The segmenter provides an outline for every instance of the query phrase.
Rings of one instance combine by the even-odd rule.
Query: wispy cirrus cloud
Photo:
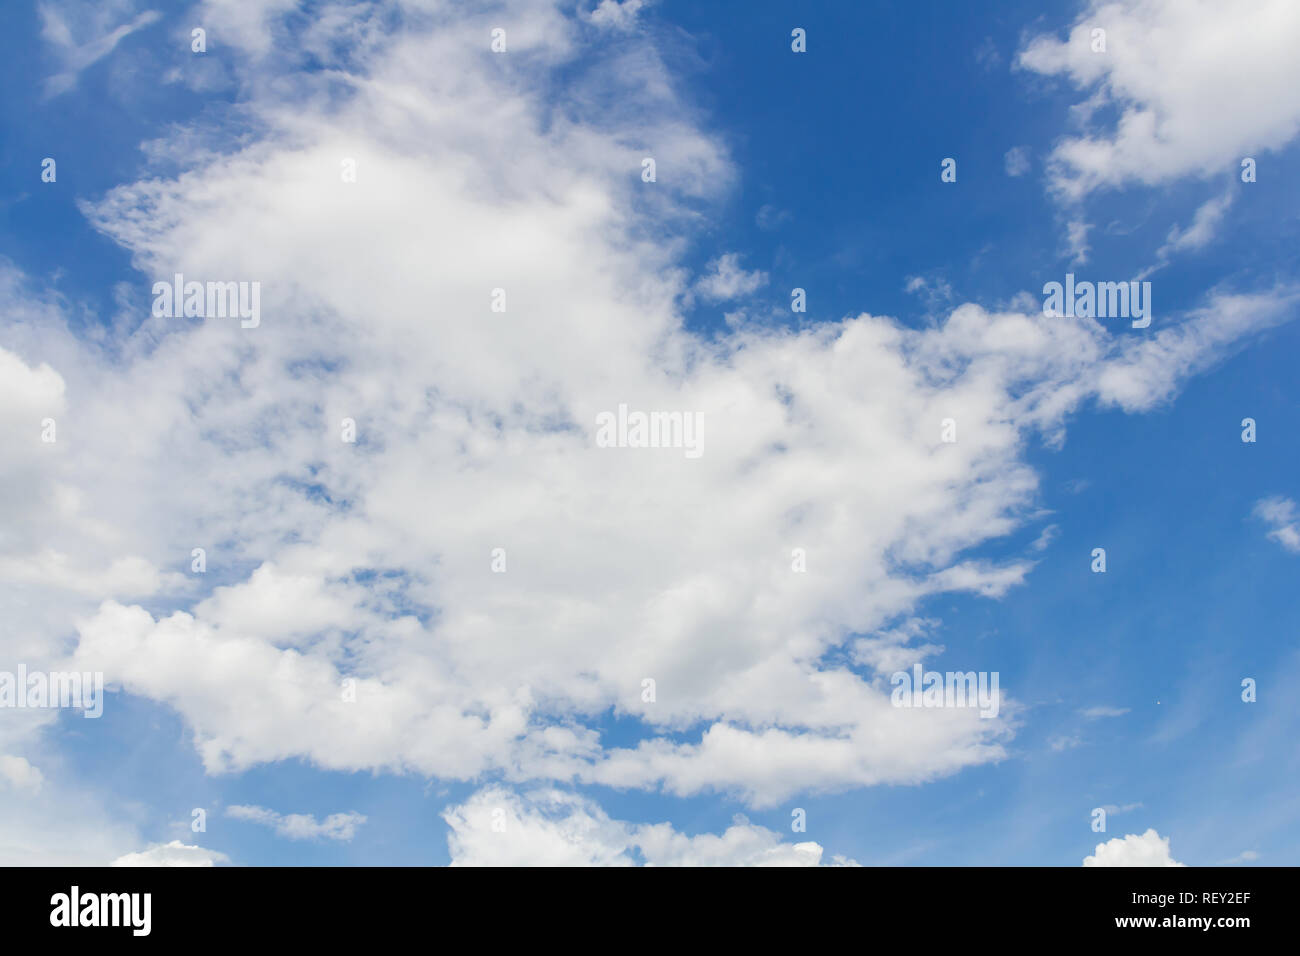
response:
[[[1105,718],[1110,718],[1122,716],[1130,712],[1130,708],[1121,708],[1106,706],[1093,706],[1080,711],[1081,715],[1090,720]]]
[[[82,72],[111,53],[124,38],[159,20],[162,15],[157,11],[149,10],[130,16],[133,4],[120,2],[98,3],[84,3],[68,0],[61,2],[48,0],[37,7],[42,23],[42,38],[59,64],[58,71],[45,81],[44,90],[47,99],[58,96],[74,88]]]
[[[1277,542],[1288,551],[1300,554],[1300,514],[1293,499],[1281,496],[1273,496],[1259,500],[1252,511],[1254,515],[1269,526],[1268,537]]]
[[[282,814],[256,805],[230,805],[225,812],[230,818],[270,827],[280,836],[293,840],[317,840],[322,839],[346,842],[354,838],[359,827],[366,822],[366,816],[355,812],[332,813],[320,822],[311,814]]]

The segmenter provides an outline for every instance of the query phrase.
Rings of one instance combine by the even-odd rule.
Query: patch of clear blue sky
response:
[[[771,810],[752,811],[725,794],[688,798],[583,787],[614,817],[649,822],[670,820],[683,832],[720,831],[736,813],[786,834],[794,805],[808,810],[808,839],[867,863],[1076,865],[1102,837],[1088,827],[1093,806],[1141,804],[1111,819],[1108,837],[1156,826],[1184,862],[1210,865],[1251,849],[1272,864],[1300,861],[1300,831],[1295,803],[1299,608],[1293,596],[1300,560],[1268,539],[1249,511],[1265,494],[1300,496],[1295,365],[1300,329],[1295,323],[1268,333],[1188,385],[1172,406],[1138,416],[1084,407],[1059,451],[1031,443],[1026,456],[1042,475],[1041,505],[1054,513],[974,556],[1039,560],[1027,583],[998,601],[963,596],[936,598],[918,612],[940,620],[938,669],[1000,670],[1002,690],[1028,706],[1006,760],[923,785],[801,796]],[[991,305],[1074,271],[1082,277],[1124,279],[1150,263],[1166,233],[1231,180],[1118,190],[1090,200],[1092,259],[1074,268],[1064,255],[1062,217],[1045,193],[1042,162],[1078,95],[1062,84],[1009,69],[1023,34],[1067,25],[1075,4],[860,3],[699,3],[665,0],[649,13],[683,88],[727,144],[740,176],[690,240],[689,265],[732,251],[772,276],[761,307],[786,311],[792,286],[808,289],[810,322],[870,311],[917,325],[931,320],[926,303],[903,289],[909,275],[948,282],[960,300]],[[208,830],[199,841],[244,863],[436,863],[447,861],[442,808],[469,795],[473,787],[386,775],[328,773],[292,760],[216,778],[204,774],[186,727],[169,709],[117,694],[99,722],[65,718],[56,742],[74,784],[92,788],[150,839],[195,838],[183,825],[196,805],[209,808]],[[116,282],[144,284],[125,252],[89,228],[76,204],[142,174],[141,142],[231,102],[227,92],[203,96],[146,79],[162,72],[158,38],[177,27],[174,9],[83,73],[74,91],[45,102],[39,85],[54,68],[38,40],[39,22],[30,5],[5,4],[0,12],[0,250],[41,286],[52,283],[91,322],[111,315]],[[1241,189],[1219,240],[1153,276],[1157,329],[1220,282],[1239,290],[1264,288],[1297,272],[1297,149],[1260,157],[1259,183]],[[351,844],[290,842],[254,825],[224,818],[220,806],[249,802],[287,813],[364,812],[369,818]],[[601,724],[609,745],[632,745],[643,732],[631,721],[608,719]],[[1006,176],[1003,156],[1013,146],[1028,147],[1032,168],[1021,178]],[[687,316],[694,328],[717,331],[722,309],[700,304]],[[1078,711],[1098,705],[1129,709],[1124,716],[1088,721]],[[1259,421],[1259,443],[1241,444],[1239,421],[1248,415]],[[1040,554],[1027,546],[1048,522],[1061,532]],[[40,183],[40,159],[58,159],[58,188]],[[1259,680],[1259,703],[1240,702],[1240,678]],[[1091,548],[1107,548],[1108,574],[1089,572]],[[940,184],[939,162],[957,158],[958,183]],[[807,29],[808,54],[790,53],[789,32]],[[776,225],[761,229],[754,217],[766,205]]]

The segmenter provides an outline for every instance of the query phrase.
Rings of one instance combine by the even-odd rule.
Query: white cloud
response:
[[[60,71],[45,81],[45,97],[55,97],[73,88],[81,72],[107,55],[127,36],[157,21],[162,15],[156,11],[143,11],[126,23],[117,22],[131,11],[131,3],[111,2],[41,2],[37,8],[42,21],[42,37],[60,63]]]
[[[1254,851],[1246,850],[1241,853],[1237,856],[1222,863],[1219,865],[1234,865],[1255,862],[1260,858],[1260,854]]]
[[[299,814],[284,815],[262,807],[247,805],[231,805],[226,810],[226,815],[232,818],[255,823],[273,828],[278,835],[293,840],[315,840],[324,839],[347,842],[353,839],[359,826],[365,823],[367,818],[363,815],[355,812],[346,812],[331,814],[319,823],[313,815]]]
[[[739,817],[724,833],[689,836],[675,830],[670,824],[637,825],[611,819],[596,803],[571,793],[546,788],[521,795],[495,786],[477,792],[461,805],[448,808],[443,815],[450,827],[448,840],[453,866],[624,866],[640,864],[655,866],[822,866],[823,848],[815,842],[786,843],[778,834]],[[830,865],[857,865],[836,855]]]
[[[1088,235],[1092,228],[1092,224],[1080,219],[1072,219],[1066,225],[1067,256],[1073,264],[1082,264],[1087,262],[1090,251],[1088,240]]]
[[[1282,545],[1285,549],[1294,553],[1300,553],[1300,515],[1293,500],[1282,496],[1275,496],[1259,500],[1254,507],[1254,515],[1271,526],[1268,532],[1268,537]]]
[[[1191,225],[1184,229],[1176,225],[1171,228],[1164,243],[1157,251],[1155,264],[1138,275],[1138,279],[1143,278],[1165,265],[1178,253],[1198,250],[1206,246],[1214,239],[1235,197],[1235,190],[1231,189],[1219,196],[1206,201],[1195,212]]]
[[[1166,242],[1157,253],[1158,257],[1177,252],[1202,248],[1212,240],[1220,223],[1233,201],[1236,192],[1229,191],[1219,197],[1209,200],[1197,209],[1192,223],[1185,231],[1176,226],[1171,229]]]
[[[1269,291],[1250,294],[1214,293],[1205,306],[1193,310],[1181,323],[1173,324],[1161,317],[1158,302],[1153,307],[1152,329],[1165,325],[1153,335],[1129,339],[1121,355],[1100,367],[1096,383],[1099,399],[1130,411],[1141,411],[1169,401],[1182,381],[1228,356],[1253,334],[1291,319],[1300,300],[1300,287],[1280,287]]]
[[[1034,36],[1020,52],[1018,66],[1043,74],[1064,76],[1089,97],[1076,109],[1084,130],[1057,143],[1048,170],[1055,187],[1068,199],[1078,199],[1097,188],[1132,183],[1155,185],[1186,176],[1202,177],[1236,167],[1242,157],[1280,148],[1300,132],[1300,59],[1294,55],[1295,38],[1300,35],[1300,6],[1290,0],[1092,0],[1076,19],[1064,40],[1052,35]],[[1119,111],[1114,128],[1102,129],[1094,121],[1110,105]],[[1092,30],[1105,29],[1106,52],[1093,52]]]
[[[727,253],[709,263],[705,274],[698,279],[695,288],[702,298],[711,301],[726,301],[749,295],[768,283],[768,274],[759,270],[746,271],[740,267],[738,253]]]
[[[1020,177],[1027,173],[1031,166],[1028,148],[1023,146],[1016,146],[1008,150],[1004,157],[1005,173],[1011,177]]]
[[[212,42],[224,48],[230,48],[255,59],[265,58],[275,47],[275,28],[281,17],[298,5],[296,0],[203,0],[196,11],[194,19],[208,30]],[[338,8],[327,5],[318,13],[317,24],[329,23],[337,30],[345,29],[345,25],[336,19]],[[355,11],[354,22],[361,22],[370,11],[362,9]]]
[[[1093,719],[1119,717],[1129,713],[1129,708],[1119,708],[1107,706],[1095,706],[1079,711],[1084,717],[1091,720]]]
[[[0,784],[6,785],[16,790],[35,792],[40,790],[44,781],[42,773],[22,756],[0,754]]]
[[[354,610],[354,605],[364,602],[364,593],[341,582],[327,583],[322,576],[306,573],[286,573],[269,562],[257,568],[246,581],[237,586],[217,588],[211,596],[197,605],[196,614],[228,632],[255,633],[283,644],[319,638],[323,633],[348,630],[363,622],[364,615]]]
[[[1093,855],[1086,857],[1083,862],[1084,867],[1181,867],[1186,865],[1173,860],[1170,852],[1169,839],[1160,837],[1155,829],[1149,829],[1140,835],[1131,834],[1098,844]]]
[[[1059,526],[1054,523],[1045,527],[1039,535],[1030,546],[1033,551],[1043,551],[1059,536],[1060,530]]]
[[[1142,802],[1121,805],[1117,805],[1109,804],[1102,807],[1108,815],[1113,815],[1127,813],[1143,807]]]
[[[956,295],[950,283],[941,276],[926,277],[918,276],[907,276],[904,287],[906,292],[917,295],[931,312],[937,313],[950,311],[956,300]]]
[[[591,22],[599,26],[621,30],[628,30],[635,24],[638,14],[647,5],[646,0],[601,0],[589,16]]]
[[[154,845],[143,851],[126,854],[113,860],[109,865],[113,867],[211,867],[221,863],[229,863],[229,858],[224,854],[195,845],[186,845],[176,839],[168,843]]]
[[[121,186],[85,211],[133,256],[138,304],[94,342],[72,336],[58,309],[0,268],[0,384],[15,400],[0,403],[6,538],[0,538],[0,598],[16,610],[0,649],[21,659],[59,661],[72,634],[79,669],[102,670],[113,688],[171,706],[186,723],[209,772],[298,758],[327,769],[408,772],[450,779],[560,780],[691,794],[722,790],[762,807],[806,791],[921,782],[1005,757],[1015,729],[1014,687],[991,720],[970,709],[895,709],[879,670],[932,648],[852,642],[909,620],[927,597],[960,591],[995,599],[1026,580],[1031,563],[966,561],[966,550],[1014,531],[1038,511],[1038,477],[1023,456],[1029,438],[1057,436],[1084,401],[1140,410],[1170,397],[1184,378],[1287,313],[1288,291],[1213,299],[1179,325],[1167,315],[1152,336],[1113,335],[1099,323],[959,305],[923,329],[867,312],[798,331],[745,326],[712,341],[686,331],[676,307],[690,287],[680,247],[645,231],[646,223],[699,224],[693,201],[724,189],[732,174],[723,149],[696,125],[646,38],[632,32],[612,54],[583,45],[597,31],[536,3],[512,5],[509,64],[482,54],[495,13],[390,36],[384,19],[367,20],[345,71],[315,70],[276,84],[277,64],[354,38],[329,12],[300,36],[263,6],[226,37],[254,59],[268,30],[285,48],[241,71],[260,134],[234,148],[221,121],[164,139],[149,154],[187,166]],[[179,271],[194,279],[261,281],[263,324],[251,331],[224,320],[144,319],[151,283]],[[704,457],[594,446],[594,416],[619,405],[702,413],[708,435]],[[637,722],[642,737],[613,748],[594,729],[608,712]],[[647,141],[654,143],[660,181],[647,192],[637,174]],[[25,575],[49,551],[69,557],[69,574]],[[59,418],[59,442],[42,445],[38,424],[47,413]],[[963,669],[986,670],[977,647],[953,647]],[[189,574],[191,548],[207,548],[208,575]],[[940,442],[940,422],[957,417],[959,442]],[[357,182],[340,182],[340,158],[357,159]],[[508,312],[488,311],[494,287],[508,290]],[[343,417],[358,422],[357,444],[338,440]],[[490,553],[506,548],[508,572],[493,574]],[[791,571],[793,549],[807,550],[807,573]],[[657,700],[642,701],[643,679],[656,680]]]
[[[910,618],[897,627],[882,630],[868,637],[859,638],[852,643],[851,652],[854,661],[882,675],[892,675],[897,672],[909,670],[927,657],[942,653],[945,649],[940,645],[910,643],[915,639],[923,636],[939,626],[940,622],[932,619]]]

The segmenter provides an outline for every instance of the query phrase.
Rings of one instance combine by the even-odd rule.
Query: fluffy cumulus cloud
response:
[[[746,327],[707,341],[684,330],[679,306],[692,287],[677,239],[732,176],[724,148],[699,126],[648,39],[631,30],[612,48],[594,42],[606,27],[534,1],[468,17],[462,5],[414,3],[396,20],[377,7],[322,8],[311,30],[285,29],[279,5],[207,3],[204,19],[248,65],[240,110],[258,132],[235,142],[220,122],[148,145],[159,169],[84,206],[95,226],[130,252],[137,274],[130,302],[97,339],[71,334],[57,302],[9,271],[0,271],[5,316],[0,346],[1,509],[14,512],[0,541],[0,594],[16,610],[4,650],[104,674],[113,688],[171,706],[185,721],[207,769],[215,774],[296,757],[326,769],[405,772],[463,781],[494,773],[511,786],[594,784],[680,793],[724,792],[763,808],[803,791],[921,782],[1005,757],[1017,721],[1016,689],[1004,687],[998,717],[982,720],[976,708],[893,708],[888,677],[897,664],[938,652],[942,629],[909,625],[924,598],[960,591],[996,599],[1025,580],[1033,559],[971,560],[968,549],[1016,529],[1036,511],[1037,476],[1023,455],[1032,441],[1059,442],[1072,412],[1091,400],[1136,412],[1168,399],[1187,376],[1288,313],[1293,289],[1219,297],[1136,336],[1095,323],[961,305],[923,329],[866,311],[797,330]],[[533,803],[506,802],[523,840],[490,844],[473,821],[483,795],[450,813],[458,859],[508,856],[617,862],[634,845],[646,860],[812,858],[744,825],[712,842],[618,824],[568,797],[557,820]],[[151,286],[180,272],[189,280],[260,282],[261,322],[150,316]],[[595,418],[618,407],[699,415],[703,451],[596,446]],[[595,728],[612,712],[641,731],[614,747]],[[490,54],[486,39],[497,22],[509,22],[509,54]],[[968,648],[948,655],[960,670],[996,669]],[[638,175],[648,148],[658,161],[653,190]],[[338,68],[275,75],[324,58]],[[57,442],[41,442],[43,419],[57,420]],[[946,418],[956,419],[958,442],[940,441]],[[205,549],[206,574],[191,573],[195,548]]]
[[[34,792],[40,790],[44,779],[41,771],[23,757],[14,755],[0,754],[0,786],[6,786],[16,790],[22,790]]]
[[[1186,176],[1206,176],[1236,167],[1242,158],[1282,147],[1300,131],[1300,65],[1293,48],[1300,31],[1300,6],[1290,0],[1091,0],[1064,35],[1034,35],[1019,53],[1018,66],[1038,73],[1061,76],[1088,95],[1076,110],[1083,130],[1060,140],[1051,157],[1050,174],[1056,187],[1067,197],[1079,198],[1097,188],[1132,183],[1155,185]],[[1099,49],[1097,30],[1104,31],[1104,50]]]
[[[462,804],[448,809],[443,815],[450,828],[448,840],[453,866],[631,866],[780,866],[857,865],[839,855],[824,863],[822,847],[815,842],[784,843],[778,834],[739,817],[721,834],[685,835],[668,824],[637,825],[611,819],[598,805],[580,796],[552,789],[541,789],[522,794],[495,787],[480,790]]]
[[[168,843],[153,846],[143,851],[126,854],[112,861],[109,866],[118,867],[210,867],[230,861],[226,855],[195,845],[186,845],[176,839]]]
[[[1172,859],[1168,838],[1162,838],[1153,827],[1140,835],[1132,834],[1115,838],[1097,845],[1094,854],[1086,857],[1083,862],[1084,867],[1181,867],[1186,865]]]

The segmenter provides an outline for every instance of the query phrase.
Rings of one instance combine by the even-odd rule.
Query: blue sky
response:
[[[497,4],[462,15],[439,4],[142,4],[9,4],[0,15],[0,296],[7,466],[0,599],[13,608],[0,667],[102,669],[111,689],[102,719],[0,712],[0,861],[351,864],[807,861],[809,852],[866,865],[1295,864],[1300,858],[1297,776],[1297,417],[1299,88],[1277,37],[1300,36],[1290,5],[1160,3],[838,4]],[[997,671],[1006,702],[995,722],[884,710],[892,667],[870,664],[884,653],[940,671]],[[620,403],[703,411],[707,471],[661,449],[594,449],[589,415]],[[262,283],[264,324],[150,316],[153,283],[181,270],[194,277]],[[1153,324],[1044,317],[1041,287],[1069,272],[1094,281],[1152,281]],[[376,704],[359,719],[314,696],[351,674]],[[935,442],[944,415],[958,420],[955,464]],[[356,190],[333,182],[340,156],[360,157]],[[790,547],[809,549],[808,586],[789,575]],[[654,666],[662,702],[637,701],[642,671]],[[135,26],[92,63],[86,51],[124,24]],[[54,453],[37,439],[46,413],[60,420]],[[334,435],[341,414],[361,423],[355,447]],[[486,312],[489,288],[510,292],[506,316]],[[495,545],[511,554],[507,574],[487,570]],[[208,547],[208,573],[190,573],[194,544]],[[44,850],[23,834],[39,825],[58,834]],[[507,52],[487,51],[491,26],[507,29]],[[190,52],[192,26],[207,27],[208,51]],[[657,182],[640,181],[641,156],[657,158]],[[1107,50],[1087,49],[1094,26],[1107,28]],[[807,290],[807,314],[790,312],[793,288]],[[42,158],[57,159],[57,182],[40,181]],[[957,159],[957,182],[940,182],[943,158]]]

